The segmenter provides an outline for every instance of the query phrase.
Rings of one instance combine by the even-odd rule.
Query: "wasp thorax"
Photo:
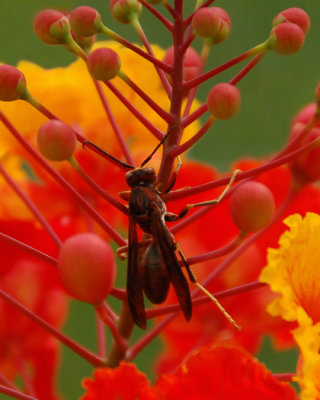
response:
[[[156,178],[155,170],[151,167],[144,167],[142,168],[137,168],[131,171],[127,172],[125,177],[126,177],[127,184],[131,187],[133,187],[144,182],[150,183],[154,183]]]

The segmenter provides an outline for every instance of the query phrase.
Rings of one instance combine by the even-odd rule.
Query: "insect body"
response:
[[[156,178],[154,169],[150,167],[141,167],[126,173],[126,180],[131,189],[129,200],[129,232],[128,255],[127,288],[128,301],[132,316],[136,324],[141,328],[146,329],[146,319],[143,295],[143,291],[152,303],[160,304],[166,299],[171,281],[186,320],[190,320],[192,313],[192,303],[188,283],[182,271],[176,253],[176,242],[166,226],[166,206],[154,184]],[[141,261],[139,261],[139,250],[137,234],[137,224],[147,234],[151,236],[151,241],[144,253]]]

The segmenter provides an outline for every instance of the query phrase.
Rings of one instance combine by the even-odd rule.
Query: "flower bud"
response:
[[[0,66],[0,100],[5,101],[11,101],[24,98],[27,91],[26,82],[24,74],[15,67],[8,65],[4,64]]]
[[[296,24],[292,23],[285,22],[275,26],[272,30],[269,37],[269,44],[270,48],[280,54],[285,55],[289,55],[298,52],[304,43],[305,37],[303,30]]]
[[[229,35],[231,28],[231,21],[229,16],[227,12],[223,9],[219,7],[214,7],[215,11],[216,14],[220,17],[221,23],[219,30],[218,30],[214,36],[214,43],[217,44],[225,40],[226,40]]]
[[[120,70],[121,64],[120,58],[117,53],[113,50],[109,48],[100,48],[93,51],[89,56],[87,62],[87,66],[90,73],[95,79],[103,81],[107,81],[112,79],[112,78],[116,77]]]
[[[289,166],[296,184],[299,186],[316,181],[320,179],[320,147],[318,147],[313,150],[302,154],[292,160],[289,164]],[[316,104],[313,103],[303,108],[299,113],[294,120],[291,128],[289,142],[298,137],[314,115],[316,110]],[[318,122],[316,126],[303,138],[299,144],[299,147],[303,146],[318,138],[320,135],[320,123]]]
[[[195,34],[200,37],[205,38],[209,38],[213,37],[217,33],[220,28],[222,22],[219,13],[216,12],[216,7],[203,7],[196,11],[192,19],[192,26]]]
[[[81,233],[68,238],[61,247],[58,259],[58,270],[64,285],[71,295],[80,300],[95,305],[99,305],[109,294],[114,284],[116,273],[116,269],[113,252],[109,244],[97,235],[92,233]]]
[[[49,30],[53,37],[57,39],[59,43],[64,43],[66,42],[66,38],[70,35],[70,27],[68,18],[64,15],[63,17],[56,21],[51,24]]]
[[[258,231],[266,227],[271,222],[275,209],[275,204],[273,195],[267,186],[259,182],[253,181],[242,183],[235,191],[231,198],[230,205],[230,211],[232,219],[237,226],[241,231],[246,233]]]
[[[50,160],[55,161],[61,161],[70,159],[75,149],[76,144],[76,140],[74,132],[69,126],[61,121],[57,120],[50,120],[42,125],[38,131],[37,140],[40,151],[44,156]]]
[[[76,34],[78,36],[86,37],[94,35],[98,32],[101,26],[101,17],[98,11],[91,7],[85,6],[81,6],[74,9],[69,16],[69,20],[71,28]]]
[[[213,87],[209,93],[207,101],[208,109],[212,116],[218,119],[225,120],[229,119],[235,115],[239,111],[240,107],[241,100],[241,96],[240,92],[235,86],[228,83],[220,83]]]
[[[122,23],[127,24],[131,22],[133,18],[137,17],[141,14],[142,8],[142,7],[141,3],[137,0],[111,0],[110,3],[110,9],[113,16],[118,22]]]
[[[48,9],[39,12],[36,16],[34,20],[34,31],[38,38],[44,42],[48,44],[59,44],[62,42],[54,36],[50,30],[51,25],[59,20],[64,17],[63,13],[56,10]]]
[[[295,24],[299,26],[303,31],[305,35],[308,33],[310,26],[310,19],[308,15],[303,9],[297,8],[290,8],[281,12],[274,18],[273,22],[273,26],[275,26],[284,22],[290,22]]]
[[[183,77],[185,81],[191,80],[192,79],[196,76],[197,76],[199,72],[200,62],[200,57],[198,53],[192,48],[188,47],[185,54],[183,65]],[[163,61],[169,65],[172,66],[174,62],[174,49],[172,45],[171,47],[169,47],[164,56]],[[172,76],[168,75],[168,78],[171,82],[171,77]]]

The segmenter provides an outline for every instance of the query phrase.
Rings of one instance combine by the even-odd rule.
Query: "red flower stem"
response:
[[[30,396],[21,392],[5,386],[1,385],[0,386],[0,393],[2,393],[10,396],[13,398],[23,400],[38,400],[37,398]]]
[[[126,290],[122,289],[114,288],[113,287],[110,293],[113,297],[119,300],[123,301],[127,299],[127,297]]]
[[[120,43],[124,46],[128,48],[149,61],[156,66],[160,68],[165,72],[169,73],[169,75],[172,71],[172,67],[167,64],[159,60],[155,57],[142,50],[142,49],[128,41],[110,29],[103,25],[101,28],[101,33],[102,33],[116,41]]]
[[[159,140],[161,140],[164,136],[163,132],[160,130],[155,126],[138,110],[132,104],[111,82],[104,82],[106,85],[112,92],[127,108],[152,134]]]
[[[11,388],[17,390],[19,390],[14,384],[7,379],[4,375],[0,373],[0,384],[4,384],[3,385]]]
[[[234,78],[229,81],[230,84],[235,85],[249,73],[258,63],[266,53],[267,52],[263,52],[259,54],[258,54],[241,70]]]
[[[97,91],[110,123],[114,133],[126,160],[128,163],[134,166],[135,164],[132,156],[128,148],[125,140],[118,124],[113,114],[109,104],[103,91],[100,83],[94,79],[93,80]]]
[[[172,16],[174,19],[177,15],[177,14],[175,10],[175,8],[174,10],[170,4],[169,4],[167,0],[164,0],[163,3],[163,4],[165,7],[169,12]]]
[[[246,234],[240,232],[238,236],[232,241],[227,245],[219,249],[215,250],[195,256],[191,257],[190,256],[187,260],[189,265],[197,264],[206,261],[214,259],[225,255],[229,253],[239,247],[244,240],[246,236]]]
[[[94,144],[89,141],[78,132],[74,128],[73,130],[77,139],[80,143],[94,152],[120,168],[127,171],[133,168],[133,166],[124,163],[106,152],[100,151]],[[27,101],[40,112],[44,115],[49,119],[54,119],[62,121],[52,113],[41,104],[34,98],[31,96],[25,101]]]
[[[96,310],[99,316],[104,323],[109,328],[115,343],[119,350],[121,352],[125,353],[127,349],[127,341],[122,338],[116,325],[113,319],[109,316],[109,312],[106,308],[106,304],[103,302],[98,306],[96,306]]]
[[[102,358],[102,359],[106,359],[106,353],[107,355],[106,348],[106,327],[105,325],[99,316],[98,312],[96,312],[96,322],[97,338],[98,356]]]
[[[34,159],[56,180],[70,195],[76,199],[79,203],[92,217],[113,239],[119,246],[124,246],[126,242],[111,225],[107,223],[75,189],[39,154],[35,150],[19,133],[0,110],[0,119],[7,128],[17,140]]]
[[[196,8],[193,13],[188,16],[185,20],[184,22],[186,26],[190,25],[193,17],[196,11],[201,8],[206,7],[207,7],[212,4],[215,0],[207,0],[206,2],[201,5],[201,6]]]
[[[299,155],[312,150],[320,145],[320,139],[318,138],[303,146],[299,149],[292,152],[282,157],[278,158],[278,154],[270,161],[260,166],[243,172],[239,172],[236,177],[235,181],[240,181],[249,178],[255,178],[261,174],[271,169],[273,169],[281,165],[286,163]],[[173,201],[206,191],[215,188],[228,184],[231,178],[231,176],[223,178],[214,181],[208,182],[204,184],[196,186],[192,188],[176,190],[171,192],[166,195],[166,201]],[[279,154],[283,154],[282,150]],[[177,223],[174,228],[178,225]]]
[[[65,335],[41,318],[35,314],[21,303],[16,300],[0,289],[0,297],[10,304],[20,312],[45,330],[81,357],[86,360],[92,365],[96,367],[104,366],[105,360],[92,353],[88,350],[81,346]]]
[[[153,14],[169,31],[172,31],[173,25],[170,21],[166,18],[154,7],[150,4],[148,3],[144,0],[139,0],[139,2]]]
[[[280,373],[276,374],[273,374],[273,378],[274,376],[277,380],[287,382],[291,382],[292,380],[296,375],[296,373]]]
[[[69,163],[74,169],[89,186],[97,193],[108,202],[111,204],[120,211],[126,215],[128,215],[128,211],[126,207],[115,198],[99,186],[82,168],[74,157],[73,156],[70,160],[69,158]]]
[[[208,111],[208,108],[207,103],[204,103],[194,111],[191,114],[184,116],[181,122],[182,127],[184,127],[184,128],[188,126],[196,120],[198,120],[204,113]]]
[[[189,149],[198,141],[204,136],[214,123],[215,119],[211,117],[207,120],[207,121],[201,128],[192,138],[180,145],[175,147],[170,150],[170,154],[172,157],[176,157]]]
[[[39,210],[32,201],[21,189],[18,185],[11,177],[6,171],[0,163],[0,173],[5,180],[14,191],[15,191],[18,196],[25,204],[36,219],[51,238],[55,244],[59,247],[61,246],[62,242],[61,240],[44,217]]]
[[[181,110],[184,93],[183,86],[183,63],[184,59],[182,54],[179,51],[183,44],[185,29],[183,23],[183,2],[176,0],[175,3],[175,8],[176,16],[174,22],[174,26],[172,34],[174,50],[174,55],[172,77],[172,91],[170,112],[174,117],[174,123],[168,126],[168,131],[170,133],[163,145],[163,155],[157,178],[157,182],[160,189],[166,186],[170,178],[174,164],[175,158],[170,155],[170,149],[176,146],[180,141],[182,132],[181,127]]]
[[[174,320],[177,315],[179,314],[180,310],[179,308],[179,311],[175,312],[170,315],[167,316],[154,327],[130,348],[127,351],[126,356],[126,360],[128,361],[132,361],[148,344],[154,340],[169,323]]]
[[[141,89],[122,71],[117,75],[124,81],[124,82],[142,98],[149,106],[154,111],[165,121],[172,124],[173,120],[172,116],[161,107],[151,98]]]
[[[138,19],[139,18],[137,18],[132,21],[132,24],[139,36],[148,53],[154,57],[155,57],[154,53],[150,44],[148,40]],[[164,71],[155,65],[154,65],[157,72],[164,88],[169,98],[171,97],[172,93],[171,85],[170,84],[166,76]],[[172,27],[171,25],[171,29],[172,31]]]
[[[192,29],[190,29],[187,34],[184,42],[180,50],[183,54],[192,43],[195,40],[196,36],[192,33]]]
[[[14,238],[5,234],[0,232],[0,240],[15,247],[20,249],[29,254],[51,265],[56,266],[57,262],[57,260],[50,256]]]
[[[217,277],[219,275],[228,267],[249,247],[255,242],[275,223],[280,219],[287,208],[291,203],[296,196],[298,192],[294,190],[291,190],[284,201],[278,209],[275,214],[270,224],[264,229],[253,234],[239,247],[222,262],[201,284],[205,287],[210,285]],[[197,287],[192,293],[192,297],[196,296],[201,292]]]
[[[266,43],[261,43],[263,44],[258,45],[242,54],[227,62],[201,75],[195,78],[184,83],[184,89],[189,90],[196,86],[198,86],[218,74],[247,59],[261,52],[266,52]]]
[[[218,299],[226,298],[240,294],[249,292],[249,291],[258,289],[264,287],[268,286],[267,284],[257,281],[249,283],[229,289],[214,293],[211,294]],[[155,308],[147,309],[146,312],[147,319],[150,319],[168,314],[179,311],[181,307],[178,303],[169,305],[157,307]],[[213,301],[207,296],[202,296],[196,298],[192,300],[193,307],[196,307]]]

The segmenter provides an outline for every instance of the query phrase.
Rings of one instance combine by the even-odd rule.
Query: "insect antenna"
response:
[[[142,167],[151,160],[153,156],[160,147],[166,141],[170,134],[174,129],[178,127],[177,123],[176,125],[174,125],[169,129],[167,133],[158,144],[149,156],[142,162],[141,167]]]

